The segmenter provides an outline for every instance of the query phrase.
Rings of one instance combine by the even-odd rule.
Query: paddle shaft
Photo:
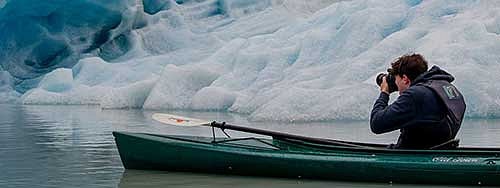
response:
[[[367,147],[365,146],[355,144],[347,143],[339,141],[324,139],[318,138],[314,138],[297,135],[290,134],[286,133],[272,131],[252,128],[232,125],[226,124],[225,122],[221,123],[215,122],[215,121],[210,124],[207,124],[210,126],[222,129],[222,130],[226,129],[245,132],[264,135],[269,136],[271,136],[275,138],[290,139],[309,142],[319,144],[333,145],[349,147]]]

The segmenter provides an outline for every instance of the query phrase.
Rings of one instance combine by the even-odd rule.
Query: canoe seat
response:
[[[454,149],[458,148],[460,139],[452,139],[450,140],[449,140],[441,144],[439,144],[435,146],[429,148],[429,149],[440,150],[447,150]]]

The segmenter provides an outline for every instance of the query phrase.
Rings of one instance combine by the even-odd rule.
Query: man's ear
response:
[[[402,78],[404,80],[405,84],[410,84],[411,82],[411,81],[407,75],[403,75]]]

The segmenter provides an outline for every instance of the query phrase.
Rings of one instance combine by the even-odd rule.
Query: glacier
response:
[[[379,91],[373,77],[387,69],[390,63],[403,54],[421,52],[432,65],[437,65],[456,76],[455,84],[460,88],[466,98],[467,108],[466,116],[470,118],[495,118],[500,116],[500,1],[473,0],[454,1],[390,0],[385,1],[369,0],[338,1],[334,0],[148,0],[106,1],[79,0],[75,1],[50,0],[51,3],[29,0],[2,0],[0,4],[0,102],[17,102],[25,104],[65,104],[98,105],[102,108],[142,108],[148,110],[182,110],[225,111],[247,114],[251,121],[301,121],[366,120]],[[9,15],[17,15],[16,19]]]

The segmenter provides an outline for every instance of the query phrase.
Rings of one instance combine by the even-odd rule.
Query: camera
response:
[[[395,82],[395,78],[392,74],[380,73],[381,74],[377,75],[376,80],[377,85],[380,86],[382,83],[384,77],[386,77],[386,82],[388,83],[389,89],[389,93],[391,93],[398,90],[397,86]]]

